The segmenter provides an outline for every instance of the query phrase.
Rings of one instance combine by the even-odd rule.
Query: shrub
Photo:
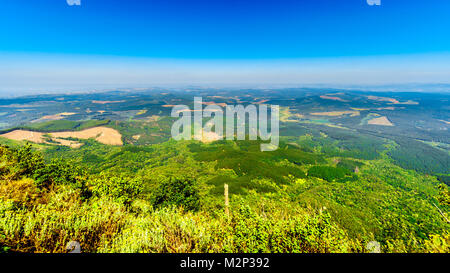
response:
[[[196,181],[190,178],[180,177],[168,177],[161,180],[159,184],[156,189],[153,193],[151,197],[151,202],[154,207],[161,207],[173,205],[178,206],[182,206],[186,210],[190,210],[197,211],[200,207],[200,202],[199,191],[196,184]]]
[[[356,161],[348,159],[341,159],[337,165],[337,167],[345,169],[354,172],[357,167],[359,168],[364,165],[363,164],[363,163]]]
[[[53,160],[51,163],[43,165],[39,168],[35,170],[33,176],[35,180],[37,187],[42,188],[48,188],[52,185],[70,185],[81,190],[87,196],[86,179],[86,174],[80,169],[75,166],[69,164],[58,160]]]
[[[101,173],[99,176],[93,177],[89,180],[89,187],[93,194],[100,197],[104,196],[108,196],[117,202],[122,203],[128,205],[142,192],[142,183],[136,179],[131,178],[124,176],[120,174],[110,173]]]
[[[33,151],[31,144],[28,144],[16,150],[15,150],[13,154],[16,162],[14,166],[13,171],[16,177],[23,175],[27,176],[31,176],[39,169],[45,166],[43,158],[41,154]]]
[[[333,181],[344,179],[347,175],[351,175],[353,174],[349,171],[345,169],[337,167],[325,166],[312,166],[308,171],[308,176],[317,177],[325,180],[330,182]]]
[[[256,214],[247,206],[242,206],[237,214],[233,215],[231,233],[233,241],[232,248],[227,249],[232,252],[259,253],[320,253],[361,251],[357,243],[348,239],[347,235],[342,229],[331,223],[331,217],[327,212],[322,212],[312,216],[307,214],[294,215],[286,219],[269,218]]]
[[[78,191],[68,186],[59,186],[56,192],[51,192],[48,201],[44,204],[39,204],[32,209],[16,207],[11,200],[0,199],[0,247],[8,251],[50,253],[66,252],[65,246],[70,240],[78,241],[81,245],[83,252],[96,252],[98,247],[117,233],[123,225],[123,219],[127,215],[124,206],[107,200],[94,200],[96,203],[82,202]]]

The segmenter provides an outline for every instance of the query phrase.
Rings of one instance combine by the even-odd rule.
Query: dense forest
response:
[[[359,252],[374,252],[373,246],[380,246],[380,252],[450,252],[449,216],[450,154],[447,95],[432,94],[421,96],[414,93],[388,93],[338,92],[334,90],[285,89],[281,90],[236,90],[226,91],[194,90],[198,94],[222,104],[256,104],[262,101],[280,105],[280,142],[277,151],[261,152],[261,140],[177,141],[171,139],[171,126],[174,120],[169,114],[173,104],[192,105],[192,93],[167,90],[38,96],[0,100],[4,118],[0,140],[0,252],[67,252],[66,246],[73,241],[79,242],[83,252]],[[393,124],[378,125],[368,124],[371,118],[382,117]],[[100,137],[108,133],[118,141],[109,143]],[[228,185],[229,206],[225,206],[224,185]],[[370,99],[369,95],[382,96],[381,100]],[[94,134],[86,135],[86,130],[97,129]]]
[[[130,146],[118,147],[102,145],[89,139],[81,149],[71,149],[58,146],[41,151],[37,145],[20,145],[0,148],[0,245],[3,252],[65,252],[68,241],[78,241],[85,252],[368,252],[367,243],[375,241],[380,242],[382,252],[448,252],[449,238],[447,216],[450,204],[448,187],[433,177],[402,169],[382,159],[370,161],[344,159],[330,162],[322,156],[286,145],[276,153],[261,153],[256,142],[221,142],[213,144],[167,142],[149,147]],[[223,190],[224,182],[230,185],[230,214],[224,213]],[[56,151],[63,157],[51,157]]]

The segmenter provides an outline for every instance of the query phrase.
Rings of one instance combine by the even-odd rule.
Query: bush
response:
[[[356,161],[348,159],[341,159],[337,165],[337,167],[345,169],[354,172],[357,167],[359,168],[364,165],[363,164],[363,163]]]
[[[1,147],[0,154],[0,175],[7,179],[5,180],[17,180],[23,177],[33,178],[36,185],[39,189],[48,189],[54,185],[68,185],[81,190],[84,196],[88,196],[88,193],[85,184],[86,173],[79,168],[63,161],[59,160],[54,160],[50,163],[46,164],[41,153],[33,150],[31,145],[28,144],[16,150],[12,150],[5,147]]]
[[[232,224],[233,228],[231,232],[233,242],[232,247],[229,251],[233,252],[256,253],[319,253],[360,251],[358,244],[348,239],[347,234],[335,225],[331,223],[331,216],[324,211],[312,216],[307,214],[299,215],[294,215],[286,219],[269,218],[256,214],[247,206],[241,206],[238,213],[233,215]]]
[[[122,203],[128,205],[142,192],[142,183],[136,179],[133,179],[119,174],[107,173],[102,173],[96,177],[92,177],[89,181],[89,187],[93,194],[99,197],[106,196],[110,197],[117,202]]]
[[[352,175],[353,174],[349,171],[345,169],[337,167],[325,166],[312,166],[308,171],[308,176],[317,177],[325,180],[331,182],[331,181],[342,180],[348,175]]]
[[[37,187],[42,188],[48,188],[52,185],[70,185],[81,190],[87,194],[86,181],[86,174],[80,169],[67,163],[63,162],[59,160],[53,160],[51,163],[43,165],[39,168],[35,170],[33,176],[35,180]]]
[[[124,219],[127,215],[124,206],[107,200],[95,200],[95,203],[87,202],[82,202],[79,192],[68,186],[59,186],[56,192],[50,192],[46,200],[32,208],[19,208],[10,200],[0,197],[0,253],[2,248],[8,251],[50,253],[57,253],[66,252],[65,246],[70,240],[78,241],[81,245],[83,252],[97,252],[97,248],[117,233],[124,224]]]
[[[195,180],[189,178],[167,177],[160,182],[157,188],[154,192],[151,197],[151,203],[155,208],[168,206],[173,205],[178,206],[182,206],[186,210],[190,210],[197,211],[200,207],[200,201],[199,192]]]
[[[15,159],[16,164],[14,166],[13,171],[16,177],[23,175],[27,176],[31,176],[38,170],[45,167],[44,160],[41,154],[33,151],[31,144],[28,144],[16,150],[15,150],[13,154]]]

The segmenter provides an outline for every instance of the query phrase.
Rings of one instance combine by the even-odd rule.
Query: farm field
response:
[[[88,139],[92,138],[101,143],[109,145],[123,145],[122,138],[121,134],[116,130],[111,128],[105,127],[92,127],[94,128],[85,129],[81,131],[55,132],[45,132],[47,133],[29,131],[25,130],[16,130],[0,135],[1,137],[13,140],[28,141],[36,143],[45,143],[49,144],[53,142],[62,145],[73,147],[73,148],[80,147],[81,144],[75,141],[71,141],[66,139]],[[48,141],[46,140],[48,137]]]

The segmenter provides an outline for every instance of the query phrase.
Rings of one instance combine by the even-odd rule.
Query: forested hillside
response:
[[[383,160],[361,162],[344,160],[332,166],[322,157],[287,146],[279,152],[262,157],[254,146],[248,142],[217,143],[218,147],[187,143],[167,143],[151,147],[113,147],[92,142],[80,149],[65,153],[66,158],[50,160],[29,145],[14,148],[0,147],[0,245],[5,252],[65,252],[68,241],[79,241],[84,252],[367,252],[366,243],[376,240],[381,243],[383,252],[449,252],[448,224],[438,210],[447,215],[449,207],[448,187],[439,183],[435,178],[404,170]],[[224,213],[223,190],[224,182],[230,185],[230,216]],[[220,163],[206,150],[220,147],[228,160]],[[275,167],[269,172],[264,172],[264,163]],[[355,165],[361,169],[356,175],[350,171]],[[251,165],[257,163],[262,169],[252,170]],[[84,157],[74,157],[75,153],[82,153]],[[217,157],[225,156],[214,152]]]
[[[49,95],[0,100],[3,130],[0,134],[0,246],[6,252],[65,252],[68,242],[77,241],[84,252],[368,252],[367,243],[379,242],[382,252],[449,252],[450,238],[449,232],[450,120],[447,94],[389,93],[359,92],[292,88],[277,90],[224,90],[194,89],[189,91],[153,90],[83,94]],[[192,108],[192,92],[203,97],[206,104],[246,105],[266,103],[280,105],[280,142],[277,151],[261,152],[262,140],[176,141],[171,138],[171,127],[175,119],[169,116],[173,105],[185,104]],[[229,214],[225,213],[224,186],[229,188]]]

